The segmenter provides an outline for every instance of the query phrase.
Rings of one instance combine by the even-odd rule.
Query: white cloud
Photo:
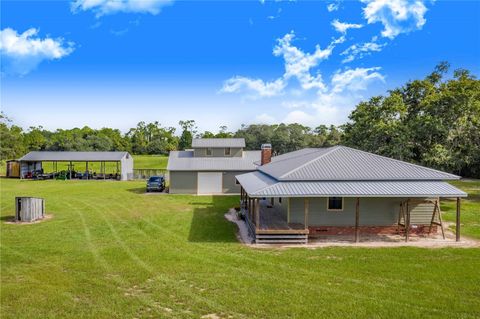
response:
[[[254,119],[258,122],[273,123],[276,119],[286,123],[298,123],[312,127],[321,124],[341,124],[346,120],[348,115],[357,103],[363,98],[362,93],[374,82],[384,82],[384,77],[380,72],[380,67],[360,68],[341,70],[336,71],[333,75],[330,82],[324,82],[318,68],[321,62],[331,56],[333,50],[336,45],[345,41],[345,36],[332,40],[328,47],[323,50],[317,45],[312,53],[305,52],[292,44],[295,34],[291,32],[278,40],[273,50],[273,55],[283,57],[285,69],[283,76],[273,81],[267,82],[261,79],[254,79],[246,77],[237,76],[225,81],[221,92],[230,93],[238,93],[243,92],[254,93],[253,98],[262,97],[274,98],[282,95],[283,101],[279,99],[273,101],[289,111],[281,117],[276,111],[274,117],[269,112],[259,115]],[[293,78],[299,83],[291,83]],[[371,41],[376,41],[375,36]]]
[[[273,49],[273,55],[283,57],[284,61],[285,71],[282,77],[270,82],[266,82],[260,79],[254,79],[242,76],[236,76],[226,80],[220,92],[225,93],[238,93],[244,91],[255,93],[260,97],[270,97],[284,94],[284,88],[288,85],[288,81],[293,78],[297,79],[302,89],[307,90],[314,89],[321,90],[325,89],[321,74],[318,72],[314,75],[311,74],[311,70],[317,67],[320,62],[326,59],[330,56],[335,45],[344,41],[344,36],[333,40],[328,47],[322,50],[317,44],[313,53],[306,53],[291,44],[295,37],[295,35],[293,31],[286,34],[283,38],[277,39],[277,43]],[[257,97],[252,94],[251,98]]]
[[[98,17],[105,15],[113,14],[121,12],[126,13],[148,13],[154,15],[158,14],[164,6],[171,4],[174,0],[74,0],[71,4],[71,8],[72,12],[85,11],[92,10],[96,15]]]
[[[284,107],[290,109],[298,108],[302,108],[309,107],[311,103],[304,101],[284,101],[280,104]]]
[[[296,110],[287,114],[285,118],[284,118],[282,122],[287,124],[294,123],[299,123],[305,125],[310,126],[314,125],[315,120],[315,116],[312,116],[312,115],[300,110]]]
[[[339,9],[340,5],[340,1],[336,0],[338,1],[334,1],[328,4],[327,7],[328,12],[338,11],[337,10]]]
[[[320,89],[324,89],[324,84],[322,80],[321,74],[318,73],[313,77],[309,71],[313,68],[318,66],[319,62],[328,58],[332,53],[335,43],[331,43],[327,48],[322,50],[318,44],[316,45],[315,50],[312,54],[304,52],[291,44],[295,37],[295,36],[293,30],[282,38],[277,40],[277,44],[272,51],[275,56],[283,56],[285,68],[284,78],[287,80],[293,77],[297,78],[303,89],[310,89],[315,88]]]
[[[55,39],[48,37],[42,39],[38,37],[38,29],[32,28],[27,30],[21,34],[10,28],[6,28],[0,31],[0,52],[2,60],[2,73],[8,74],[25,75],[37,67],[43,60],[54,60],[59,59],[68,55],[74,50],[72,42],[65,44],[62,38]]]
[[[334,19],[331,24],[335,29],[335,30],[343,34],[345,34],[348,30],[349,29],[358,29],[363,27],[363,25],[361,24],[354,24],[341,22],[337,19]]]
[[[305,110],[295,110],[290,112],[283,118],[282,123],[297,123],[308,126],[313,128],[321,124],[335,124],[333,125],[341,124],[344,116],[342,109],[337,106],[328,105],[318,102],[314,102],[310,104],[309,109]]]
[[[372,51],[373,52],[380,52],[386,44],[387,43],[379,44],[375,42],[374,41],[370,42],[366,42],[361,44],[354,44],[352,45],[340,54],[341,55],[347,55],[345,59],[342,60],[342,63],[347,63],[352,61],[358,58],[362,58],[367,55],[370,55]]]
[[[342,71],[337,71],[333,77],[326,92],[319,92],[316,98],[311,101],[292,102],[283,106],[293,106],[296,108],[287,114],[283,121],[286,123],[300,123],[314,128],[320,124],[331,124],[338,125],[344,123],[354,106],[365,97],[360,92],[367,89],[368,85],[375,81],[384,81],[384,76],[379,73],[380,67],[375,67],[371,68],[359,68],[351,70]]]
[[[360,68],[350,69],[343,72],[338,72],[333,75],[331,82],[332,87],[331,91],[334,93],[339,93],[346,90],[353,92],[362,90],[366,90],[369,83],[375,80],[379,80],[383,82],[385,79],[383,75],[379,73],[380,67],[373,67],[371,68]]]
[[[255,121],[254,122],[258,124],[272,124],[276,123],[276,119],[273,117],[265,113],[264,113],[255,117]]]
[[[240,92],[245,90],[251,92],[258,94],[258,96],[263,97],[270,97],[278,95],[282,93],[286,85],[282,78],[276,80],[271,82],[265,82],[260,79],[251,79],[246,77],[240,76],[235,76],[225,81],[223,86],[220,92],[225,93],[235,93]]]
[[[407,33],[412,31],[421,29],[426,21],[424,16],[427,10],[423,0],[363,0],[361,1],[367,4],[363,11],[364,16],[369,24],[380,22],[384,25],[384,29],[381,33],[383,37],[387,37],[391,39],[402,33]]]

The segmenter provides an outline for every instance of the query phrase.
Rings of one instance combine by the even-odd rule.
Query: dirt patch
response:
[[[22,221],[15,221],[15,217],[12,216],[11,219],[5,221],[4,223],[7,224],[23,225],[36,224],[52,219],[54,217],[53,214],[46,214],[45,213],[44,218],[30,222]]]
[[[308,244],[302,245],[254,245],[252,246],[260,248],[267,247],[292,248],[298,248],[300,247],[313,249],[327,247],[352,247],[375,248],[402,247],[413,247],[428,248],[432,249],[437,248],[453,247],[464,248],[471,248],[480,247],[480,241],[466,237],[462,237],[460,242],[456,242],[454,233],[448,230],[445,230],[445,239],[442,238],[441,234],[437,234],[430,236],[411,236],[409,241],[405,242],[404,236],[395,234],[389,235],[360,235],[360,242],[356,243],[353,241],[352,236],[346,236],[338,235],[326,236],[322,238],[310,239]]]
[[[228,213],[224,215],[227,220],[231,222],[236,224],[238,228],[238,231],[236,235],[238,240],[243,243],[246,244],[251,244],[254,242],[254,238],[250,236],[248,229],[248,227],[244,221],[238,218],[238,217],[237,213],[235,209],[231,208]]]

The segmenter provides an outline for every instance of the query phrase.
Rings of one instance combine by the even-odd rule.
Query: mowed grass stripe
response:
[[[326,289],[322,289],[329,293],[335,293],[344,296],[348,296],[358,298],[368,299],[372,300],[373,298],[364,297],[360,295],[347,292],[332,292],[332,290]],[[345,281],[349,280],[357,284],[362,284],[362,282],[358,280],[353,280],[348,278],[342,277],[336,277],[331,274],[324,274],[324,278],[333,278],[337,280]],[[408,290],[409,293],[419,293],[418,289],[411,288],[407,288],[403,286],[407,280],[400,282],[400,289],[404,290]],[[428,310],[432,311],[445,312],[445,310],[438,309],[438,310],[425,307],[421,305],[416,305],[417,308],[421,310]],[[392,288],[384,283],[380,283],[370,282],[371,285],[376,286],[376,288],[382,287],[383,288]],[[260,259],[251,260],[258,264],[252,269],[257,269],[257,266],[265,266],[266,264]],[[395,300],[389,300],[389,302],[395,305],[399,305],[403,306],[404,304]],[[313,275],[317,275],[319,274],[308,271],[303,270],[304,274],[308,276]],[[253,277],[257,277],[258,273],[254,272],[246,273],[244,272],[242,273]],[[299,285],[300,282],[290,280],[287,284],[294,285]],[[267,265],[276,267],[280,266],[280,267],[284,268],[283,265],[277,263],[275,264],[271,263]],[[166,230],[160,227],[156,224],[149,222],[154,227],[160,228],[164,231]],[[180,237],[175,233],[169,232],[169,236]],[[148,236],[145,231],[141,230],[140,229],[140,233],[145,236]],[[297,288],[311,288],[311,286],[300,285],[301,287]],[[271,277],[267,280],[275,280],[276,278]],[[222,253],[217,249],[214,251],[217,253]],[[222,264],[218,266],[224,267],[228,265]],[[264,278],[266,274],[262,274],[262,278]],[[129,223],[124,221],[127,225],[131,225]],[[201,262],[207,262],[209,261],[201,260]],[[134,228],[135,232],[139,229]],[[316,287],[315,289],[317,290],[320,288]],[[202,247],[203,250],[207,247]],[[257,280],[260,278],[256,278]]]
[[[154,312],[163,316],[171,317],[175,318],[176,316],[170,312],[161,311],[161,309],[155,308],[156,303],[155,300],[148,295],[144,294],[132,294],[130,295],[139,300],[144,307],[150,309]],[[100,262],[103,268],[107,271],[111,273],[115,273],[115,271],[110,263],[109,263],[102,257],[94,247],[91,253],[96,257],[95,259]],[[112,234],[128,256],[132,257],[133,255],[129,249],[125,249],[126,246],[121,239],[120,240],[117,233],[110,223],[104,218],[105,223],[109,227]],[[122,289],[122,292],[133,286],[138,286],[139,284],[128,283],[120,277],[112,277],[117,288],[119,284]],[[81,219],[85,227],[85,233],[87,241],[92,242],[92,238],[88,227],[85,220],[83,213],[79,213]],[[138,263],[139,259],[137,256],[137,258],[133,258],[142,269],[147,269],[151,274],[152,268],[143,263]],[[97,210],[101,217],[104,211],[93,207],[87,203],[76,201],[85,206],[89,206],[93,211]]]
[[[34,258],[28,261],[11,254],[2,248],[2,317],[92,317],[148,317],[152,315],[159,317],[197,318],[210,313],[252,318],[314,317],[325,316],[339,318],[355,316],[360,318],[389,317],[478,317],[479,313],[479,255],[477,249],[354,249],[348,248],[268,250],[257,250],[244,247],[234,241],[234,226],[222,218],[227,209],[237,204],[238,198],[148,195],[138,193],[144,186],[143,182],[61,181],[13,183],[9,181],[5,188],[2,183],[1,204],[9,210],[1,212],[3,216],[12,214],[14,196],[18,193],[47,197],[47,209],[55,215],[53,219],[39,224],[24,226],[2,224],[1,244]],[[22,286],[21,278],[33,274],[34,278],[42,280],[41,270],[51,268],[51,282],[57,291],[67,291],[68,295],[59,294],[52,310],[43,301],[33,306],[19,306],[25,298],[33,299],[37,294],[55,294],[50,287],[45,293],[37,285]],[[111,269],[107,270],[93,257],[79,213],[83,216],[90,235],[89,240]],[[116,239],[107,223],[111,224],[124,245],[149,267],[151,272],[136,264]],[[136,285],[140,292],[125,296]],[[10,283],[3,285],[10,274],[16,274]],[[65,300],[78,296],[81,300],[75,303]],[[207,299],[213,303],[207,304],[191,295]],[[125,282],[124,286],[116,281],[118,277]],[[50,267],[57,261],[62,267]],[[169,313],[164,307],[172,309]]]
[[[177,281],[174,282],[169,278],[155,270],[155,268],[148,264],[137,255],[133,251],[125,242],[119,234],[119,233],[113,225],[103,214],[104,211],[99,208],[103,206],[97,208],[87,203],[82,203],[87,206],[88,206],[92,209],[97,211],[109,228],[116,241],[122,248],[125,253],[135,262],[137,266],[146,271],[154,276],[156,280],[160,280],[166,282],[168,282],[190,298],[194,299],[198,302],[208,305],[209,309],[215,309],[217,310],[222,309],[223,313],[235,314],[235,313],[225,308],[225,306],[218,304],[207,298],[194,294],[189,291],[188,287],[183,287],[179,286]],[[150,239],[152,238],[143,231],[135,228],[130,227],[132,230],[141,235],[146,236]],[[127,222],[126,226],[129,227],[130,226]],[[116,216],[117,219],[119,217],[112,213],[110,213]]]

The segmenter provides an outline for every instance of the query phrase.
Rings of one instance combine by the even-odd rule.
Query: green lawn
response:
[[[466,180],[464,181],[453,181],[451,184],[464,190],[469,196],[461,200],[461,234],[480,239],[480,180]],[[451,222],[455,222],[456,214],[456,201],[452,200],[446,200],[441,203],[441,208],[444,213],[445,220]],[[454,224],[450,228],[455,229]]]
[[[133,155],[134,161],[134,169],[166,169],[168,161],[168,156],[160,155]],[[89,162],[89,169],[98,173],[100,173],[100,163],[96,162]],[[106,163],[106,173],[116,173],[116,163]],[[43,167],[45,172],[53,172],[55,169],[52,162],[44,162]],[[85,171],[86,167],[84,162],[73,162],[74,169],[80,171]],[[64,170],[68,170],[68,163],[64,162],[58,162],[57,167],[58,171]],[[6,166],[5,162],[1,161],[0,164],[0,175],[5,176],[6,172]]]
[[[135,155],[133,156],[134,160],[134,168],[139,169],[166,169],[168,161],[168,156],[160,155]]]
[[[480,318],[480,250],[459,248],[431,249],[409,248],[376,248],[272,249],[264,250],[245,247],[235,240],[235,225],[226,222],[222,215],[239,201],[237,196],[212,197],[207,196],[143,195],[144,182],[82,181],[25,181],[1,179],[1,318],[199,318],[204,315],[215,314],[223,318],[352,318]],[[13,213],[16,194],[46,197],[47,210],[55,217],[40,224],[16,225],[2,223]],[[480,202],[477,198],[469,202],[471,213],[465,213],[464,230],[478,235]],[[451,214],[451,204],[442,206],[448,218]]]

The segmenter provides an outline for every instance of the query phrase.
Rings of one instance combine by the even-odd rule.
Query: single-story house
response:
[[[240,193],[240,187],[236,180],[235,176],[244,173],[250,172],[256,170],[257,163],[260,159],[260,151],[245,151],[245,140],[242,138],[196,138],[192,140],[192,149],[183,151],[172,151],[169,156],[167,168],[169,175],[169,192],[173,194],[209,194]]]
[[[116,172],[121,180],[129,180],[133,179],[133,169],[134,165],[133,158],[128,152],[114,151],[110,152],[96,151],[85,152],[79,151],[32,151],[19,159],[18,161],[20,165],[20,178],[24,178],[28,176],[32,176],[32,174],[39,171],[43,171],[43,162],[52,162],[55,172],[53,173],[58,173],[57,167],[58,162],[65,162],[69,163],[69,174],[74,170],[72,163],[85,162],[85,167],[76,167],[77,170],[85,172],[89,170],[88,164],[94,162],[100,163],[101,169],[97,174],[104,177],[107,175],[105,163],[116,162]]]
[[[306,243],[309,237],[339,234],[350,234],[358,242],[360,232],[381,234],[396,232],[404,234],[407,241],[412,232],[427,232],[441,230],[443,235],[443,226],[440,211],[439,198],[457,198],[457,241],[460,237],[460,197],[467,197],[466,193],[449,184],[445,180],[458,180],[459,176],[343,146],[337,146],[326,148],[307,148],[271,158],[270,146],[262,147],[262,162],[254,172],[237,175],[237,179],[241,186],[241,207],[251,231],[257,243],[272,242],[289,242]]]

